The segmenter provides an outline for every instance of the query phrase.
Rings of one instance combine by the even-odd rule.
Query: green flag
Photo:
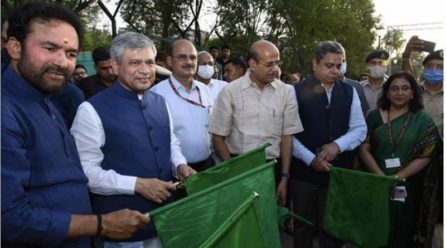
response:
[[[258,193],[254,192],[253,193],[216,231],[199,247],[202,248],[211,248],[209,247],[217,248],[238,247],[243,248],[245,247],[262,248],[266,246],[263,240],[258,221],[253,204],[255,199],[259,197]]]
[[[272,145],[268,143],[241,155],[233,158],[229,160],[223,162],[217,166],[208,169],[190,177],[185,180],[184,185],[186,188],[188,195],[193,194],[209,187],[241,174],[254,168],[266,163],[266,155],[265,148]]]
[[[401,180],[394,177],[386,176],[380,176],[375,174],[339,168],[335,167],[330,167],[330,176],[324,220],[324,227],[326,231],[335,237],[360,247],[379,247],[387,245],[389,229],[389,202],[391,189],[393,184]]]
[[[264,151],[265,146],[238,157],[205,171],[192,176],[185,183],[189,196],[149,213],[157,229],[160,238],[165,248],[174,247],[260,247],[280,247],[278,224],[273,166],[276,162],[265,163],[265,155]],[[247,199],[251,197],[253,191],[260,195],[250,206],[246,205]]]

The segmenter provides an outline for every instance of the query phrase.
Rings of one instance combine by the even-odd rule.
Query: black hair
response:
[[[12,12],[8,19],[9,24],[8,33],[7,31],[8,37],[15,37],[22,45],[27,36],[31,31],[31,25],[35,22],[48,22],[52,20],[57,20],[65,22],[71,25],[75,30],[77,34],[79,41],[79,46],[82,40],[82,27],[81,22],[78,16],[73,11],[62,6],[63,5],[45,3],[41,2],[33,2],[24,5],[17,9]]]
[[[158,52],[156,55],[155,60],[158,61],[165,61],[167,58],[167,54],[163,52]]]
[[[391,103],[387,97],[387,92],[389,91],[390,85],[395,79],[402,78],[406,79],[408,81],[413,92],[413,98],[409,102],[409,110],[414,113],[424,108],[422,100],[421,90],[417,82],[413,76],[409,73],[404,71],[400,71],[391,75],[386,81],[383,86],[382,94],[378,100],[378,107],[384,110],[389,110]]]
[[[229,49],[230,51],[230,46],[228,45],[222,45],[221,48],[221,50],[225,49]]]
[[[280,80],[283,82],[286,82],[288,79],[290,74],[286,73],[287,72],[283,72],[280,76]]]
[[[314,55],[313,55],[317,63],[319,63],[324,57],[327,53],[342,54],[346,53],[343,47],[343,46],[339,43],[335,41],[322,41],[318,43],[314,49]]]
[[[220,50],[219,49],[217,46],[210,46],[209,48],[209,52],[210,51],[214,49]]]
[[[242,59],[238,57],[234,57],[230,59],[225,63],[225,65],[231,63],[235,66],[237,66],[243,69],[243,73],[246,73],[247,69],[247,65],[245,61]]]
[[[83,68],[86,72],[87,71],[86,67],[84,65],[80,64],[76,64],[75,69],[75,70],[79,68]]]
[[[94,49],[92,53],[92,57],[95,64],[101,61],[105,61],[111,59],[110,52],[110,51],[108,48],[104,47],[99,47],[95,49]]]

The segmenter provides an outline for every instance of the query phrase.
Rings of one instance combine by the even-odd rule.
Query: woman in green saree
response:
[[[434,162],[440,140],[434,122],[428,114],[422,110],[423,106],[420,92],[415,79],[408,72],[398,72],[389,77],[383,86],[383,92],[378,102],[378,109],[374,110],[367,116],[368,134],[366,141],[360,147],[359,154],[366,168],[371,172],[381,175],[393,175],[405,179],[405,182],[399,184],[393,189],[390,204],[390,230],[388,247],[396,248],[423,247],[429,240],[430,227],[426,224],[429,207],[432,199],[432,192],[438,180],[438,163]]]

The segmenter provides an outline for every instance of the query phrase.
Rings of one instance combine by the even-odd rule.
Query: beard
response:
[[[41,92],[46,95],[54,94],[60,91],[64,88],[67,83],[69,78],[71,77],[71,73],[66,69],[61,68],[60,66],[55,65],[43,64],[40,68],[31,62],[33,58],[21,58],[18,64],[18,70],[21,76],[34,87]],[[55,73],[60,75],[63,77],[58,79],[49,77],[48,73]]]

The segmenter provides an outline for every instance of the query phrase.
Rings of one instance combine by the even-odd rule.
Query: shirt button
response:
[[[54,114],[50,116],[53,117],[51,118],[56,119],[56,116]]]
[[[153,149],[155,152],[159,150],[159,147],[154,147]]]

